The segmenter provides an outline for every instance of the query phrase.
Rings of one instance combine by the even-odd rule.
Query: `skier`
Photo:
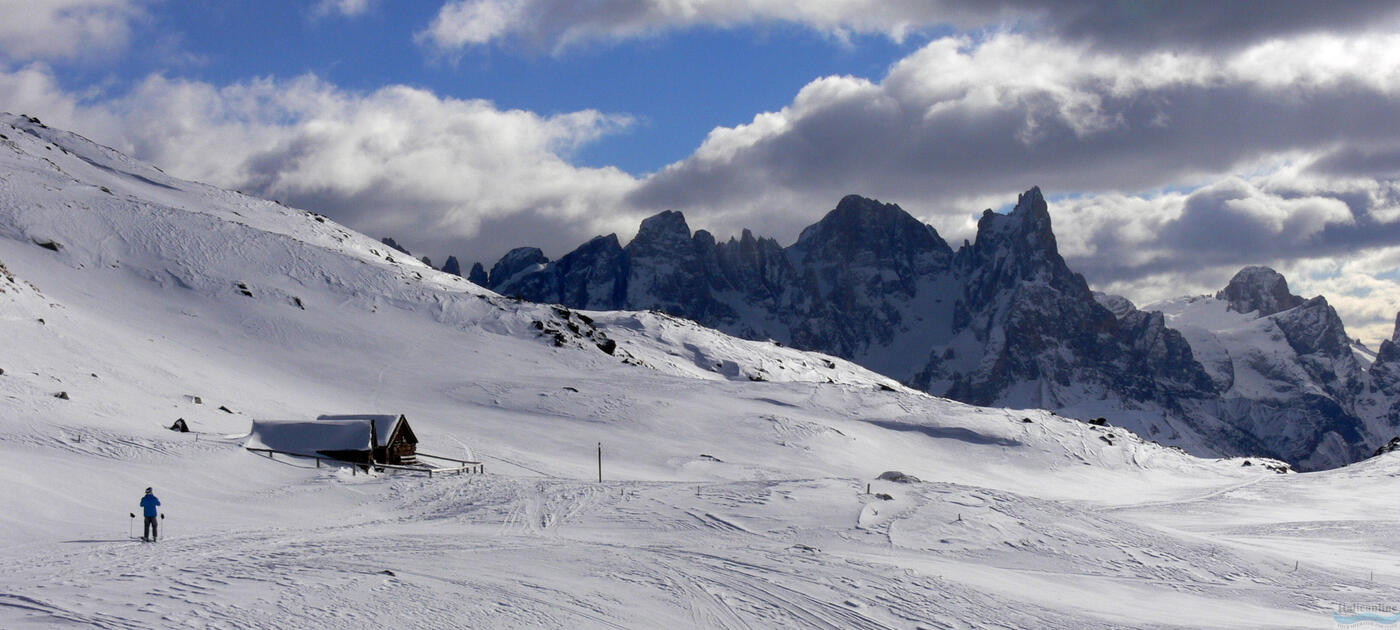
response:
[[[142,541],[147,542],[155,542],[158,533],[157,508],[161,504],[157,497],[153,494],[152,488],[149,487],[145,489],[145,494],[140,501],[140,505],[143,509],[144,519],[144,524]]]

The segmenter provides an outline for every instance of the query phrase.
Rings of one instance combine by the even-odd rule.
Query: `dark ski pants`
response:
[[[158,519],[154,516],[148,516],[144,518],[143,539],[156,540],[158,529]]]

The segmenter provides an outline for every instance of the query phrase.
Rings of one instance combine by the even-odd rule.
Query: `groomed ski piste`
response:
[[[920,394],[840,359],[729,337],[674,318],[648,313],[578,313],[506,299],[410,259],[321,216],[182,180],[76,136],[7,114],[0,123],[0,437],[6,508],[0,515],[0,627],[419,628],[1156,628],[1332,627],[1338,610],[1400,605],[1399,455],[1389,454],[1332,472],[1278,474],[1267,460],[1206,460],[1142,440],[1125,431],[1031,411],[976,408]],[[252,419],[311,419],[327,413],[405,413],[426,452],[486,463],[481,475],[360,474],[309,460],[253,454],[242,447]],[[153,485],[166,513],[160,543],[141,545],[138,500]],[[887,470],[909,475],[902,481],[876,479]],[[183,417],[194,433],[165,429]]]

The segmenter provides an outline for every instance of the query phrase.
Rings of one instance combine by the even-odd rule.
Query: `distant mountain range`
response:
[[[1077,417],[1105,417],[1142,435],[1202,455],[1265,455],[1291,462],[1300,469],[1330,468],[1366,457],[1400,431],[1400,332],[1373,355],[1350,340],[1338,315],[1322,296],[1306,300],[1289,292],[1285,278],[1264,267],[1245,268],[1217,295],[1176,300],[1139,309],[1122,297],[1095,295],[1059,254],[1046,203],[1039,188],[1031,188],[1008,214],[984,212],[975,239],[954,250],[930,227],[895,205],[850,195],[788,247],[749,232],[722,242],[703,229],[692,233],[681,212],[666,211],[644,220],[635,238],[624,247],[615,235],[599,236],[554,261],[530,246],[511,250],[488,270],[475,264],[466,277],[503,295],[592,310],[657,310],[735,335],[839,355],[929,393],[979,405],[1046,408]]]

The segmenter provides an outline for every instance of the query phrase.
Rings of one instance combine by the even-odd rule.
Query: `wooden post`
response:
[[[374,452],[378,445],[377,440],[376,421],[372,418],[370,418],[370,463],[374,464]],[[386,463],[387,461],[387,452],[386,454]]]
[[[318,469],[321,468],[321,458],[317,456],[316,460],[316,464]]]
[[[598,482],[601,483],[602,481],[602,456],[601,441],[598,444]]]

